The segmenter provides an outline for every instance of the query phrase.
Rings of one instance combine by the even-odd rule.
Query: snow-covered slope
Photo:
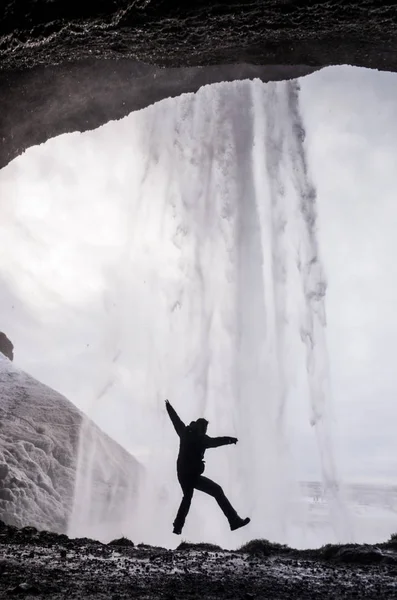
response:
[[[73,512],[73,535],[84,535],[92,528],[100,526],[110,535],[119,531],[112,526],[124,512],[132,515],[141,468],[136,460],[88,419],[67,399],[17,368],[0,353],[0,520],[19,526],[33,525],[39,528],[62,532],[68,531]],[[78,461],[80,427],[84,428],[85,439],[95,440],[96,450],[94,464],[85,456],[83,447]],[[84,490],[86,462],[90,462],[90,496],[82,502],[83,496],[77,494],[74,501],[75,481],[79,484],[80,492]]]

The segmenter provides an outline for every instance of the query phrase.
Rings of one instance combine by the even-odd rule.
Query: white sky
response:
[[[334,67],[316,73],[302,81],[302,107],[307,130],[308,157],[312,175],[318,191],[319,225],[319,239],[329,287],[327,292],[328,338],[331,365],[337,447],[339,451],[341,472],[348,478],[397,480],[397,439],[395,428],[397,413],[397,381],[396,356],[397,328],[397,233],[397,74],[347,67]]]
[[[323,70],[301,80],[301,106],[305,123],[309,169],[318,192],[319,242],[329,286],[326,299],[333,407],[335,446],[342,478],[352,480],[395,479],[397,468],[396,404],[397,378],[395,362],[397,287],[397,201],[397,75],[348,67],[336,67]],[[117,122],[110,131],[102,127],[95,138],[106,142],[94,149],[87,135],[77,133],[51,140],[51,150],[33,148],[0,172],[0,205],[3,258],[0,262],[0,306],[3,317],[0,326],[15,343],[15,363],[76,400],[73,378],[78,378],[79,364],[75,364],[73,373],[62,370],[62,357],[66,352],[78,356],[97,380],[97,395],[108,382],[107,373],[114,357],[114,337],[122,333],[123,323],[117,321],[115,330],[86,327],[84,343],[68,330],[68,319],[73,311],[75,323],[88,321],[93,312],[111,314],[103,285],[103,272],[119,277],[112,270],[123,241],[117,238],[124,225],[123,203],[97,203],[95,215],[88,200],[85,209],[81,197],[73,194],[76,164],[74,152],[78,143],[81,168],[92,174],[91,199],[103,189],[109,161],[109,143],[113,145],[118,162],[107,192],[121,198],[121,181],[129,170],[139,169],[144,159],[137,149],[151,145],[143,126],[137,129],[133,159],[116,154],[117,142],[127,135],[123,122]],[[302,477],[318,477],[318,462],[313,434],[308,427],[307,413],[296,414],[297,455]],[[51,210],[51,197],[48,193],[48,173],[52,174],[52,184],[58,191],[58,201],[78,207],[78,220],[64,211],[57,221],[47,220]],[[46,223],[40,244],[33,246],[27,243],[35,222]],[[75,272],[59,265],[70,254],[80,270],[80,285],[76,287]],[[104,343],[109,350],[99,363],[91,357],[90,347]],[[84,231],[86,248],[96,248],[95,260],[72,242]],[[116,407],[114,421],[108,420],[108,429],[112,434],[126,426]],[[58,278],[63,297],[46,288],[46,281]],[[62,346],[54,347],[50,340],[61,327]],[[146,240],[148,265],[151,239],[156,239],[157,231],[149,231]],[[167,269],[167,253],[173,250],[167,247],[161,257],[163,269]],[[115,374],[121,379],[134,376],[125,370]],[[18,263],[18,281],[13,281],[13,270]],[[84,385],[79,379],[79,398],[84,395]],[[40,348],[51,347],[50,355],[42,355]],[[134,310],[139,313],[139,285]],[[159,110],[157,125],[165,128]],[[155,343],[146,339],[142,331],[142,343]],[[94,299],[101,295],[100,306]],[[61,155],[62,169],[57,167]],[[22,240],[15,248],[15,239]]]

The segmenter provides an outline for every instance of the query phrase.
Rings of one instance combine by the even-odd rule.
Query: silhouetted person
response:
[[[202,475],[205,469],[204,456],[206,449],[237,443],[237,438],[227,436],[212,438],[206,435],[208,421],[202,418],[191,422],[188,427],[183,423],[167,399],[166,408],[175,429],[180,439],[180,445],[177,463],[177,471],[178,479],[183,491],[183,498],[173,525],[175,534],[180,534],[190,507],[194,489],[204,492],[215,498],[229,522],[231,530],[235,530],[246,525],[250,522],[249,518],[241,519],[226,497],[221,487],[210,479]]]

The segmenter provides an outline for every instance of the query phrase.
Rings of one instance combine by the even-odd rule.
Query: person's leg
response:
[[[203,492],[215,498],[216,501],[228,520],[231,526],[235,524],[239,518],[237,513],[225,495],[221,486],[210,479],[204,476],[200,476],[194,485],[195,489]]]
[[[228,520],[230,527],[233,531],[246,525],[250,522],[249,518],[241,519],[225,495],[221,486],[217,484],[208,478],[201,475],[194,484],[194,488],[210,495],[215,498],[218,504]]]
[[[183,492],[183,497],[174,522],[173,524],[174,528],[173,532],[176,534],[180,534],[182,530],[185,523],[186,517],[189,511],[194,490],[193,485],[181,485]]]

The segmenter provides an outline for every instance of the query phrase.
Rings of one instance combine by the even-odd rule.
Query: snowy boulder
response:
[[[12,343],[6,335],[5,333],[1,332],[0,333],[0,352],[10,360],[12,361],[13,359],[13,351],[14,347]]]
[[[142,468],[138,461],[104,433],[64,397],[17,368],[0,354],[0,519],[6,523],[20,527],[29,526],[61,533],[69,532],[73,520],[73,535],[81,537],[89,533],[109,539],[121,533],[119,524],[124,518],[133,519]]]

